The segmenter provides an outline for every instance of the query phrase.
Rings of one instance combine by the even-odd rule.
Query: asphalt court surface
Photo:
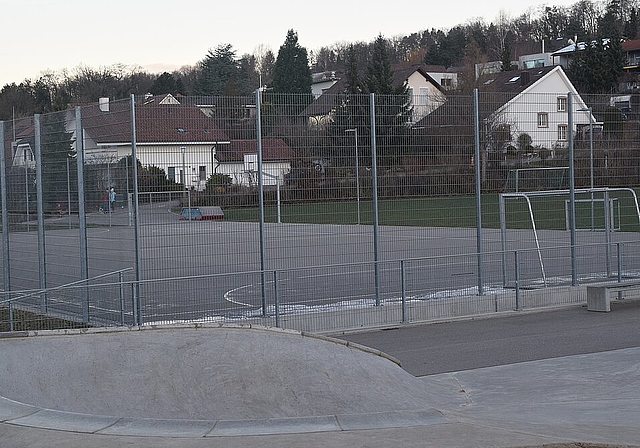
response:
[[[144,309],[147,321],[204,318],[214,315],[231,316],[252,315],[261,310],[263,297],[272,305],[275,297],[273,271],[278,270],[278,292],[280,304],[319,306],[344,302],[376,299],[373,228],[365,225],[265,224],[265,278],[256,272],[261,269],[259,227],[258,223],[214,221],[178,221],[178,215],[170,211],[170,204],[160,203],[141,206],[140,245],[141,274],[143,279],[183,278],[172,283],[150,282],[143,285]],[[458,291],[477,286],[477,257],[473,255],[477,248],[475,229],[402,227],[380,227],[379,294],[382,299],[399,299],[403,287],[399,259],[405,259],[405,287],[409,297],[420,298],[438,291]],[[88,229],[88,263],[90,277],[129,268],[135,263],[133,248],[134,231],[127,209],[118,209],[112,214],[90,214],[86,221],[93,227]],[[77,228],[46,231],[47,263],[47,283],[50,287],[78,281],[80,269]],[[38,289],[38,255],[36,232],[11,235],[12,289]],[[570,250],[566,247],[542,254],[545,260],[544,271],[550,284],[569,281],[572,270],[566,256]],[[484,254],[483,275],[487,287],[503,287],[502,258],[496,253]],[[588,276],[590,271],[605,272],[599,246],[591,246],[578,251],[580,273]],[[537,251],[520,254],[522,284],[532,279],[539,285],[542,274]],[[483,249],[488,252],[501,250],[500,230],[483,229]],[[509,247],[533,247],[530,231],[509,231]],[[545,245],[568,244],[568,231],[538,232]],[[580,242],[599,242],[604,238],[600,232],[579,232]],[[110,304],[106,300],[95,307],[117,317],[119,303]],[[633,234],[613,233],[612,242],[638,239]],[[513,269],[506,268],[507,282],[513,278]],[[56,218],[63,227],[68,217]],[[505,263],[512,265],[514,261],[508,258]],[[433,257],[427,260],[415,258]]]

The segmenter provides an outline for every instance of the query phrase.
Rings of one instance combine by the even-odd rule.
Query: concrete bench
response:
[[[599,284],[591,285],[587,285],[587,309],[590,311],[610,312],[610,303],[612,299],[612,294],[617,293],[614,299],[618,298],[618,293],[626,292],[631,296],[640,296],[640,280],[638,279],[615,283]]]

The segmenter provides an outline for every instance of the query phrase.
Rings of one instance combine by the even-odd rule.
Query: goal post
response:
[[[538,167],[536,168],[524,168],[510,169],[507,175],[507,180],[504,188],[504,192],[541,191],[569,189],[569,167]]]
[[[503,193],[499,195],[499,206],[503,272],[503,285],[507,285],[507,251],[532,250],[536,253],[536,258],[543,285],[548,286],[540,235],[542,231],[556,231],[544,236],[562,240],[566,238],[567,232],[572,228],[569,220],[571,204],[570,190],[562,190],[553,190]],[[591,189],[574,189],[575,229],[599,231],[603,234],[607,263],[609,258],[611,232],[636,227],[640,225],[640,210],[636,193],[632,188],[613,188],[603,187]],[[532,239],[527,238],[522,234],[512,240],[513,248],[508,247],[507,230],[516,230],[523,231],[531,231]],[[569,246],[568,242],[561,246]],[[511,204],[510,209],[506,208]]]

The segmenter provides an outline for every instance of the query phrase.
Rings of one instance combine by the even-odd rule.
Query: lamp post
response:
[[[361,222],[360,217],[360,193],[359,172],[359,168],[358,145],[358,132],[357,128],[354,128],[345,130],[345,133],[353,132],[355,139],[355,160],[356,182],[356,187],[357,209],[357,223],[359,226]]]

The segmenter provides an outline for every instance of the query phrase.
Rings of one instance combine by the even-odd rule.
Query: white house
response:
[[[335,71],[324,71],[326,72],[316,73],[312,74],[312,85],[311,87],[314,98],[317,98],[325,92],[330,88],[337,82],[339,78],[337,76]]]
[[[249,186],[256,186],[258,182],[258,174],[257,139],[232,140],[230,144],[220,148],[215,155],[216,164],[214,168],[214,173],[228,175],[234,184]],[[264,186],[283,184],[285,175],[291,171],[291,161],[294,156],[293,150],[280,138],[264,138],[261,146],[262,162],[262,181]]]
[[[213,119],[196,106],[182,105],[174,97],[147,97],[135,104],[136,154],[138,159],[143,166],[154,166],[164,170],[170,180],[180,183],[184,183],[186,187],[200,190],[204,189],[208,177],[214,172],[215,154],[218,149],[230,143],[229,137],[217,127]],[[130,155],[132,151],[131,106],[129,101],[110,102],[102,99],[99,103],[81,107],[84,150],[84,155],[86,163],[115,163],[121,159]],[[71,111],[67,126],[70,131],[75,131],[75,117]]]
[[[399,86],[406,82],[410,95],[410,101],[413,108],[412,123],[416,122],[445,102],[444,90],[440,83],[432,78],[427,71],[428,66],[424,64],[419,64],[406,67],[395,67],[393,71],[393,84]],[[334,84],[302,111],[301,116],[308,117],[310,127],[324,127],[330,122],[342,96],[346,90],[346,82],[344,76]]]
[[[490,128],[486,132],[492,132],[498,129],[502,135],[511,135],[512,141],[507,143],[517,147],[518,136],[526,133],[531,139],[531,145],[551,150],[552,157],[557,149],[567,147],[569,138],[568,95],[571,94],[573,102],[573,132],[595,120],[587,106],[560,66],[551,66],[529,70],[501,72],[488,75],[480,79],[479,91],[483,94],[492,94],[495,110],[485,121]]]

